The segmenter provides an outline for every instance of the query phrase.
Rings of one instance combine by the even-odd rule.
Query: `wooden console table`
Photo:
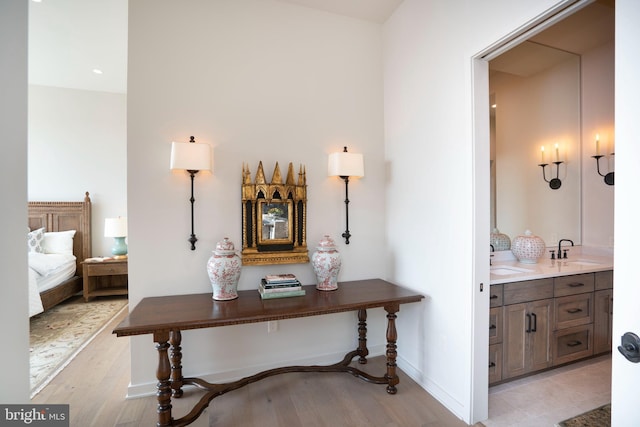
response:
[[[159,356],[157,372],[158,426],[183,426],[191,423],[198,418],[213,398],[267,377],[288,372],[346,372],[372,383],[387,385],[386,389],[389,394],[395,394],[399,379],[396,373],[396,345],[397,335],[395,320],[401,304],[419,302],[424,296],[380,279],[341,282],[336,291],[317,291],[314,285],[304,286],[306,296],[276,299],[262,300],[256,290],[240,291],[237,299],[230,301],[213,301],[211,293],[144,298],[113,331],[118,337],[146,334],[152,334]],[[186,378],[182,376],[182,364],[181,331],[187,330],[312,316],[358,310],[358,348],[345,355],[342,361],[332,365],[320,366],[292,366],[272,369],[227,384],[211,384],[199,378]],[[349,365],[357,355],[359,364],[366,364],[368,352],[366,344],[366,309],[383,307],[387,313],[386,348],[387,368],[385,374],[378,378]],[[194,385],[206,392],[190,412],[181,418],[173,419],[171,411],[171,397],[182,397],[184,385]]]

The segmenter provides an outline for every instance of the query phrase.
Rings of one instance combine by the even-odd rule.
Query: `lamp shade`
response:
[[[187,142],[189,143],[173,142],[172,141],[171,150],[170,170],[189,170],[200,171],[204,170],[211,171],[211,148],[209,144],[203,143]]]
[[[359,153],[350,153],[345,151],[330,154],[328,161],[328,176],[339,176],[360,177],[364,176],[364,172],[363,155]]]
[[[106,218],[105,222],[104,237],[127,237],[127,217],[118,217],[116,218]]]

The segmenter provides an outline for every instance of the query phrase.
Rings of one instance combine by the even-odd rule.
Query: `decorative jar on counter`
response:
[[[213,291],[213,299],[223,301],[238,298],[237,287],[241,272],[241,260],[235,251],[234,245],[226,236],[222,241],[218,242],[212,256],[208,259],[207,270]]]
[[[490,243],[493,247],[495,251],[509,250],[511,247],[511,242],[510,238],[506,234],[500,233],[498,229],[495,227],[490,235]]]
[[[317,279],[316,289],[324,291],[330,291],[338,288],[337,278],[341,267],[341,257],[336,247],[334,242],[330,236],[324,235],[312,256],[311,261],[312,266]]]
[[[540,258],[544,256],[546,245],[542,238],[539,237],[532,234],[531,230],[526,230],[524,235],[520,235],[514,238],[511,247],[511,251],[520,263],[532,264],[537,263]]]

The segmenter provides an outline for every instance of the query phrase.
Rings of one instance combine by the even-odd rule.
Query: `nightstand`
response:
[[[85,301],[89,301],[89,299],[98,296],[121,295],[128,295],[128,264],[127,259],[120,259],[116,260],[90,261],[83,262],[83,294]]]

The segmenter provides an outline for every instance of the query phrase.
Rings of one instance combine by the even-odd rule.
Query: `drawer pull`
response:
[[[578,308],[574,308],[570,309],[565,310],[570,314],[574,314],[582,312],[582,309]]]
[[[497,365],[493,362],[490,362],[488,367],[491,368],[496,366]]]
[[[490,295],[490,299],[498,299],[498,295]]]
[[[582,344],[582,342],[578,340],[574,340],[567,343],[568,348],[569,347],[574,347],[578,346]]]
[[[585,286],[584,283],[574,282],[576,283],[572,283],[568,284],[568,286],[573,288]]]
[[[489,329],[491,330],[496,329],[496,325],[492,325],[494,324],[490,325]]]

